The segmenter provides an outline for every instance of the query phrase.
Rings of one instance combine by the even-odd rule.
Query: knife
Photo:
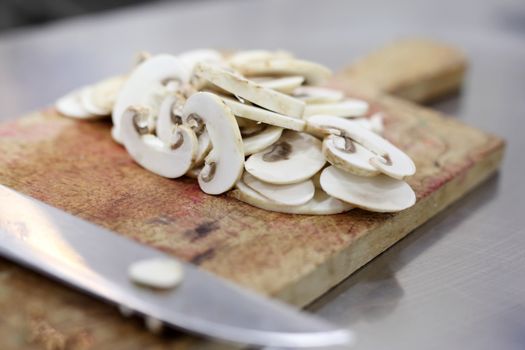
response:
[[[4,186],[0,184],[0,255],[105,300],[133,310],[142,315],[152,317],[181,330],[221,341],[260,346],[303,348],[332,346],[352,343],[354,338],[351,331],[343,329],[277,301],[267,299],[182,261],[178,261],[182,266],[184,279],[180,285],[173,289],[161,292],[139,286],[128,279],[128,268],[133,262],[154,258],[175,258],[69,214]]]

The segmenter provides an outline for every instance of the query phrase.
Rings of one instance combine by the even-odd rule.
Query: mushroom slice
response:
[[[331,70],[324,66],[313,62],[291,58],[271,58],[269,59],[253,60],[245,63],[237,64],[232,64],[232,67],[237,70],[242,74],[246,76],[282,76],[297,75],[305,77],[306,83],[310,85],[319,85],[326,81],[332,74]]]
[[[232,54],[229,60],[230,65],[234,66],[248,64],[254,61],[261,60],[265,60],[281,58],[293,58],[292,54],[286,51],[282,51],[252,50],[247,50],[241,51]]]
[[[185,124],[191,124],[192,120],[201,120],[206,128],[212,144],[212,149],[205,159],[205,164],[198,177],[198,181],[201,188],[205,193],[212,194],[220,194],[225,192],[234,186],[242,174],[244,163],[244,155],[241,135],[235,118],[231,111],[218,96],[207,92],[200,92],[191,96],[184,105],[182,119]]]
[[[82,106],[90,113],[94,115],[101,116],[108,116],[111,114],[111,110],[108,111],[108,110],[101,108],[95,104],[93,102],[92,98],[93,86],[86,86],[80,91],[80,95],[79,95]]]
[[[113,111],[112,118],[115,130],[113,134],[118,143],[122,140],[120,129],[121,120],[128,107],[134,105],[138,105],[148,107],[152,111],[157,111],[164,96],[170,89],[174,89],[180,83],[185,83],[189,81],[190,73],[185,64],[175,57],[170,55],[163,54],[149,58],[135,68],[123,85],[117,97]]]
[[[194,179],[198,179],[199,174],[202,169],[202,167],[198,166],[190,169],[185,175],[189,177],[190,178]]]
[[[71,118],[91,120],[92,119],[98,119],[102,116],[93,114],[86,110],[81,102],[81,91],[75,90],[58,99],[55,103],[55,107],[58,112],[63,115]]]
[[[314,115],[322,114],[326,114],[341,117],[359,117],[363,116],[368,112],[369,106],[367,102],[360,100],[353,99],[349,99],[342,102],[331,103],[315,104],[310,104],[305,107],[304,118]]]
[[[378,212],[395,212],[403,210],[415,204],[416,196],[412,189],[405,181],[399,180],[383,175],[372,177],[361,177],[344,171],[333,166],[330,166],[323,170],[320,180],[321,186],[328,194],[348,203],[367,210]]]
[[[263,123],[297,131],[301,131],[305,129],[306,124],[303,119],[292,117],[269,111],[265,109],[255,106],[240,102],[230,98],[221,96],[221,97],[224,102],[231,110],[235,116]]]
[[[304,81],[304,77],[300,76],[290,76],[288,77],[277,78],[265,77],[255,77],[251,80],[267,88],[275,90],[284,93],[288,94],[292,93],[294,89],[300,86]]]
[[[387,140],[373,132],[359,125],[359,123],[352,120],[326,115],[317,115],[308,118],[308,130],[314,133],[321,131],[335,133],[350,139],[360,144],[376,155],[369,159],[370,164],[385,174],[397,179],[402,179],[415,173],[416,169],[415,165],[408,155]]]
[[[300,86],[293,91],[292,96],[293,96],[304,101],[308,104],[323,103],[333,103],[341,101],[344,97],[344,93],[342,91],[338,90],[321,87],[313,86]]]
[[[243,176],[243,182],[248,186],[260,194],[277,203],[287,205],[294,206],[303,204],[311,200],[314,196],[315,188],[311,180],[307,180],[302,182],[284,185],[277,185],[264,182],[245,172]]]
[[[118,94],[126,79],[126,76],[116,76],[104,80],[88,87],[84,92],[82,96],[82,102],[87,110],[91,110],[95,115],[97,111],[99,115],[110,115],[115,103]]]
[[[195,68],[195,73],[199,76],[205,79],[236,96],[240,97],[269,110],[283,114],[296,117],[302,117],[305,105],[304,102],[274,90],[266,88],[224,68],[219,66],[205,63],[199,63]]]
[[[241,134],[243,137],[243,147],[245,156],[251,155],[251,154],[259,152],[277,142],[282,135],[283,129],[279,127],[260,124],[263,128],[263,130],[249,136],[244,136],[243,131],[244,128],[241,128]]]
[[[144,107],[130,106],[126,110],[122,117],[121,134],[124,146],[133,159],[140,165],[146,169],[159,175],[169,178],[176,178],[185,174],[192,166],[198,146],[196,137],[193,131],[188,127],[182,125],[173,129],[172,137],[169,143],[165,143],[155,136],[151,134],[143,134],[149,130],[142,125],[147,125],[150,118],[150,110]]]
[[[250,174],[263,181],[274,184],[289,184],[301,182],[310,178],[323,167],[326,162],[322,152],[322,146],[320,141],[309,134],[290,131],[285,131],[279,140],[271,146],[260,152],[254,154],[249,157],[245,164],[245,168]]]
[[[296,206],[294,206],[279,204],[271,200],[257,192],[248,186],[241,180],[236,185],[236,189],[230,192],[229,195],[241,201],[261,209],[277,212],[291,214],[316,215],[328,215],[341,213],[351,210],[353,206],[328,195],[321,189],[316,189],[313,198],[309,201],[303,204]]]
[[[348,138],[335,135],[328,135],[323,141],[323,153],[327,161],[333,165],[348,172],[361,176],[373,176],[377,175],[381,172],[369,162],[369,159],[375,157],[375,154],[364,147]]]
[[[378,134],[382,134],[384,130],[384,126],[383,117],[381,113],[376,113],[370,117],[366,117],[354,118],[353,120],[359,124],[361,126]]]
[[[223,58],[220,52],[212,49],[197,49],[195,50],[187,51],[182,53],[177,56],[184,64],[186,64],[189,70],[193,72],[195,65],[201,62],[217,63],[223,61]]]

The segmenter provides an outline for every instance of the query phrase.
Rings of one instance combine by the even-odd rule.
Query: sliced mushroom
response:
[[[93,114],[104,116],[110,115],[119,92],[126,79],[126,76],[114,76],[116,77],[109,78],[95,84],[86,87],[82,90],[81,97],[81,101],[84,107]]]
[[[221,53],[215,50],[211,49],[198,49],[194,50],[188,51],[182,53],[177,56],[184,64],[186,64],[189,70],[193,72],[195,65],[201,62],[215,63],[222,62],[223,58]]]
[[[377,212],[395,212],[403,210],[415,204],[416,198],[415,193],[407,183],[384,175],[380,175],[373,177],[363,177],[351,174],[333,166],[330,166],[323,170],[320,180],[321,186],[328,194],[341,200],[364,209]]]
[[[359,124],[361,126],[378,134],[382,134],[384,130],[383,117],[381,113],[376,113],[370,117],[366,117],[354,118],[353,120]]]
[[[121,120],[125,112],[129,106],[136,105],[144,106],[153,111],[157,112],[161,102],[169,91],[173,91],[179,83],[186,83],[189,79],[190,73],[185,64],[175,57],[170,55],[163,54],[149,58],[135,68],[123,85],[118,95],[112,114],[113,126],[114,130],[113,134],[117,142],[121,142],[122,139],[120,129]]]
[[[314,115],[322,114],[326,114],[341,117],[360,117],[364,116],[368,112],[369,106],[367,102],[360,100],[353,99],[349,99],[342,102],[333,103],[313,104],[308,104],[305,108],[304,114],[304,118]]]
[[[148,287],[160,289],[169,289],[174,287],[183,281],[183,269],[180,263],[173,259],[161,258],[149,258],[151,259],[139,260],[134,262],[129,266],[128,271],[129,278],[134,282]]]
[[[294,206],[279,204],[271,200],[257,192],[248,186],[241,180],[236,185],[236,189],[235,189],[229,193],[232,197],[258,208],[270,211],[291,214],[316,215],[328,215],[342,213],[351,210],[353,206],[328,195],[321,189],[315,189],[314,197],[309,201],[302,205]]]
[[[182,114],[183,108],[186,98],[180,94],[166,96],[159,109],[159,113],[156,124],[156,133],[158,138],[167,143],[172,134],[172,129],[178,125],[182,125]],[[211,149],[211,142],[206,129],[203,124],[195,120],[191,120],[189,126],[195,133],[198,139],[198,150],[194,161],[194,165],[200,165]]]
[[[338,90],[321,87],[313,86],[302,86],[297,88],[293,91],[292,96],[293,96],[304,101],[308,104],[323,103],[333,103],[341,101],[344,97],[344,93],[342,91]]]
[[[202,169],[201,165],[196,167],[194,167],[188,171],[185,175],[193,179],[198,179],[199,174]]]
[[[283,76],[296,75],[305,77],[306,83],[313,85],[319,85],[326,81],[332,74],[331,70],[326,67],[316,63],[292,58],[270,58],[268,59],[252,60],[245,63],[232,64],[233,68],[237,70],[242,74],[246,76]]]
[[[232,66],[248,64],[254,61],[266,60],[282,58],[291,58],[292,54],[288,52],[284,51],[277,51],[255,50],[246,50],[244,51],[240,51],[232,54],[228,61]]]
[[[208,132],[212,145],[212,149],[205,159],[205,164],[198,177],[198,181],[200,186],[203,191],[209,194],[220,194],[227,191],[234,186],[242,174],[244,163],[244,155],[241,135],[235,118],[231,111],[218,96],[207,92],[200,92],[191,96],[184,105],[182,119],[185,124],[189,124],[194,120],[200,119],[204,124]]]
[[[284,185],[279,185],[263,182],[245,171],[242,180],[245,184],[263,196],[277,203],[285,205],[295,206],[304,204],[312,199],[314,195],[315,188],[311,180],[307,180],[302,182]]]
[[[274,90],[266,88],[247,79],[222,67],[215,65],[203,63],[199,63],[195,68],[195,73],[199,76],[205,79],[236,96],[238,96],[260,106],[272,111],[283,114],[296,117],[302,117],[305,105],[304,102]]]
[[[300,86],[304,81],[304,77],[300,76],[291,76],[287,77],[278,78],[266,77],[254,77],[252,80],[257,83],[266,88],[272,89],[280,92],[288,94],[292,93],[294,89]]]
[[[268,110],[244,103],[238,101],[227,97],[221,96],[225,104],[231,109],[235,116],[244,118],[271,125],[277,126],[282,128],[300,131],[304,130],[306,124],[303,119],[288,116],[269,111]]]
[[[322,153],[321,142],[317,139],[309,134],[290,131],[284,131],[280,139],[271,146],[260,152],[251,155],[246,162],[245,168],[250,174],[263,181],[275,184],[289,184],[301,182],[310,178],[323,167],[326,162]]]
[[[243,128],[241,128],[241,134],[243,137],[243,147],[245,156],[251,155],[251,154],[259,152],[277,142],[282,135],[283,129],[279,127],[262,124],[263,129],[256,133],[246,137],[243,133]]]
[[[55,103],[55,107],[58,112],[63,115],[72,118],[89,120],[102,118],[100,117],[102,116],[93,114],[86,110],[81,101],[81,90],[75,90],[58,99]]]
[[[150,171],[164,177],[175,178],[182,176],[191,168],[196,155],[198,145],[196,136],[190,128],[182,125],[173,129],[172,136],[167,144],[154,135],[148,134],[149,130],[150,109],[143,107],[130,106],[126,110],[121,119],[121,134],[123,143],[126,149],[133,159],[140,165]]]
[[[381,172],[369,162],[369,159],[375,157],[375,154],[358,143],[354,142],[349,138],[335,135],[328,135],[323,141],[323,153],[327,161],[333,165],[348,172],[361,176],[373,176],[377,175]]]
[[[360,144],[376,155],[369,159],[370,164],[385,174],[397,179],[402,179],[415,173],[416,168],[414,163],[407,154],[379,135],[360,126],[358,122],[351,120],[333,116],[325,115],[317,115],[308,118],[308,130],[313,133],[318,133],[323,131],[338,134],[350,139]]]

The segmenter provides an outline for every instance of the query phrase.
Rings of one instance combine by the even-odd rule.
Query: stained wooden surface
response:
[[[279,298],[297,305],[307,304],[384,250],[491,174],[499,166],[504,144],[497,138],[410,103],[376,93],[374,89],[359,89],[345,74],[331,84],[347,90],[349,95],[370,99],[375,109],[383,111],[386,117],[386,137],[406,151],[416,162],[418,173],[408,181],[417,192],[418,202],[413,208],[397,214],[377,214],[356,210],[346,214],[320,217],[278,214],[257,209],[225,196],[213,197],[203,194],[193,179],[168,180],[149,173],[136,165],[121,147],[112,142],[109,133],[110,124],[103,122],[79,122],[58,116],[52,108],[0,126],[0,182],[91,221],[175,255],[263,294]],[[112,308],[7,262],[0,263],[0,311],[9,322],[0,331],[6,348],[68,348],[85,349],[200,348],[217,346],[196,339],[172,333],[162,338],[150,335],[142,329],[138,320],[127,322]]]

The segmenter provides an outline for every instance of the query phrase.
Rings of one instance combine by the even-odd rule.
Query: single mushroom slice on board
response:
[[[156,124],[156,133],[158,138],[167,143],[172,134],[172,129],[178,125],[182,125],[182,113],[184,104],[186,99],[182,94],[176,93],[176,94],[167,96],[160,105],[159,112]],[[211,142],[209,136],[203,123],[197,120],[191,120],[188,126],[193,130],[198,139],[198,150],[194,161],[194,165],[200,165],[211,149]]]
[[[243,138],[243,147],[245,156],[251,155],[251,154],[259,152],[277,142],[282,135],[283,129],[279,127],[263,124],[259,124],[263,129],[254,133],[246,133],[247,128],[240,128],[241,134]]]
[[[344,99],[344,94],[342,91],[328,88],[313,86],[303,86],[296,88],[291,95],[304,101],[308,104],[323,103],[333,103],[338,102]]]
[[[184,106],[182,115],[183,123],[188,124],[195,120],[201,120],[206,128],[212,144],[212,149],[205,159],[205,163],[203,169],[199,172],[198,181],[201,188],[205,193],[216,195],[223,193],[232,188],[242,175],[244,164],[244,155],[241,135],[235,117],[231,111],[218,96],[207,92],[200,92],[191,96],[186,102]]]
[[[251,79],[253,81],[257,83],[266,88],[272,89],[283,93],[290,94],[294,91],[294,89],[300,86],[304,81],[304,77],[300,76],[289,76],[283,77],[278,78],[272,77],[255,77]]]
[[[185,65],[178,59],[172,55],[161,54],[148,59],[135,68],[123,85],[119,93],[112,113],[113,127],[115,129],[112,133],[117,142],[121,142],[121,137],[120,126],[123,115],[129,106],[138,105],[147,107],[151,110],[157,112],[160,104],[164,98],[163,94],[166,94],[168,90],[176,89],[177,85],[188,82],[190,76],[190,72]]]
[[[314,195],[315,188],[311,180],[307,180],[302,182],[284,185],[279,185],[263,182],[247,172],[245,172],[243,176],[242,181],[249,187],[265,197],[277,203],[285,205],[295,206],[304,204],[312,199]]]
[[[318,115],[307,118],[307,131],[317,134],[324,132],[329,132],[338,134],[357,142],[376,155],[369,159],[370,164],[385,174],[397,179],[401,179],[413,175],[416,171],[415,165],[411,158],[401,150],[387,140],[373,132],[359,125],[359,123],[352,120],[328,115]]]
[[[320,114],[326,114],[341,117],[360,117],[365,116],[369,109],[369,106],[367,102],[361,100],[353,99],[349,99],[344,101],[340,102],[333,103],[311,104],[306,105],[304,113],[304,118],[306,119],[310,116]]]
[[[331,164],[350,173],[361,176],[373,176],[377,175],[381,172],[369,162],[369,159],[375,156],[375,154],[359,144],[344,136],[330,135],[323,140],[323,153],[327,161]]]
[[[297,131],[301,131],[305,129],[306,123],[303,119],[284,115],[269,111],[265,109],[235,100],[228,97],[221,96],[225,104],[231,109],[235,116],[263,123]]]
[[[302,117],[305,105],[304,102],[287,95],[271,89],[266,88],[237,74],[217,65],[203,63],[199,63],[195,68],[195,73],[199,76],[205,79],[236,96],[240,97],[269,110],[279,113],[295,117]]]
[[[405,181],[392,178],[384,175],[380,175],[373,177],[363,177],[351,174],[333,166],[329,166],[323,170],[320,180],[321,187],[330,195],[360,208],[376,212],[395,212],[403,210],[410,207],[415,204],[416,196],[413,190]]]
[[[124,146],[133,159],[141,166],[150,171],[161,176],[169,178],[176,178],[182,176],[192,167],[198,146],[197,139],[193,131],[189,127],[183,126],[179,126],[173,129],[171,140],[167,143],[162,141],[154,135],[148,133],[149,129],[150,109],[146,107],[130,106],[126,110],[122,118],[122,138]]]
[[[248,186],[241,180],[240,180],[233,191],[229,192],[229,195],[243,202],[264,210],[290,214],[315,215],[329,215],[342,213],[353,209],[353,206],[347,203],[326,194],[322,189],[316,188],[313,198],[307,202],[303,204],[295,206],[279,204],[262,195]]]
[[[326,81],[332,74],[331,70],[324,66],[313,62],[291,58],[272,58],[268,59],[252,60],[245,63],[235,64],[231,66],[245,76],[285,76],[294,75],[303,76],[307,84],[312,85],[319,85]]]
[[[75,90],[59,98],[55,103],[55,107],[58,112],[63,115],[71,118],[80,119],[90,120],[95,119],[99,119],[102,117],[99,115],[93,114],[88,111],[83,105],[81,101],[81,90]]]
[[[301,182],[311,178],[317,172],[323,167],[326,162],[322,152],[322,146],[320,141],[311,135],[287,130],[283,132],[281,138],[271,146],[260,152],[251,155],[247,160],[245,164],[245,168],[250,174],[263,181],[275,184],[291,184]]]

